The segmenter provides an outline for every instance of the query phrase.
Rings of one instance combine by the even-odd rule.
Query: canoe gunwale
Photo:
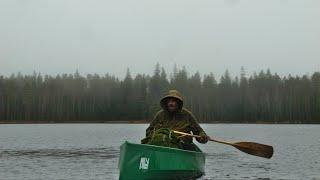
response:
[[[127,141],[126,141],[119,147],[126,145],[126,144],[129,145],[133,145],[137,146],[146,147],[152,148],[157,151],[165,151],[169,152],[170,150],[170,152],[175,151],[180,153],[181,152],[196,154],[202,155],[206,155],[206,153],[202,152],[193,151],[181,149],[176,148],[172,148],[163,146],[159,146],[146,144],[139,144],[131,143]]]

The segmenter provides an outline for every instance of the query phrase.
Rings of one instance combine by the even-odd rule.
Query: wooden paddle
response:
[[[252,155],[270,159],[272,157],[273,153],[273,147],[268,145],[261,144],[253,142],[229,142],[221,140],[214,139],[209,137],[209,141],[211,141],[228,145],[230,145],[240,150],[241,151]],[[177,134],[179,134],[194,137],[198,138],[202,136],[195,135],[174,130],[173,132]]]

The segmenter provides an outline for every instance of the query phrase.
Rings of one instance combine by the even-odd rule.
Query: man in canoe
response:
[[[193,143],[192,137],[186,136],[181,137],[173,133],[172,130],[188,133],[192,132],[193,134],[201,136],[200,138],[196,138],[197,141],[204,144],[208,142],[208,137],[204,131],[200,126],[197,121],[195,117],[190,111],[183,107],[183,98],[177,90],[170,90],[168,94],[161,99],[160,104],[163,109],[157,112],[149,126],[146,130],[146,138],[142,140],[142,144],[149,144],[160,145],[179,148],[187,150],[199,151],[198,147]]]

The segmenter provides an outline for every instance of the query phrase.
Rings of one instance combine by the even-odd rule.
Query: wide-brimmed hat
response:
[[[166,109],[167,107],[167,100],[171,98],[176,99],[178,102],[178,108],[181,109],[182,109],[183,105],[183,99],[179,91],[175,90],[169,90],[168,94],[163,97],[160,101],[160,104],[163,109]]]

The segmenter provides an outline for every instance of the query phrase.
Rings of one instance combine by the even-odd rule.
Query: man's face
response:
[[[171,98],[167,100],[167,108],[169,112],[175,112],[178,108],[178,104],[176,99]]]

